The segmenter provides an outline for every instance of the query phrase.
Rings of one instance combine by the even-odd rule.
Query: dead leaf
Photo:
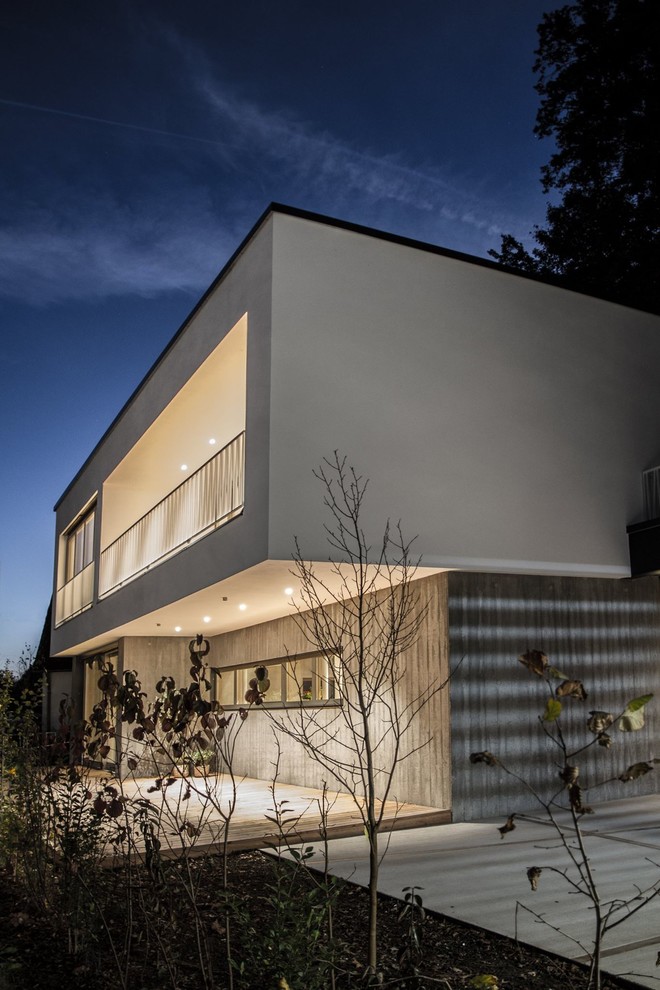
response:
[[[555,693],[557,697],[570,697],[583,702],[587,697],[587,693],[582,682],[578,680],[565,680],[557,686]]]
[[[540,877],[542,872],[542,868],[536,867],[532,867],[527,870],[527,877],[530,883],[532,891],[536,891],[538,889],[538,885]]]
[[[595,734],[598,735],[605,732],[614,722],[614,718],[612,714],[604,711],[590,711],[590,718],[587,722],[587,726],[590,731]]]
[[[569,788],[568,793],[571,806],[576,813],[580,815],[587,814],[593,814],[593,810],[590,806],[583,805],[581,798],[582,798],[582,789],[577,783],[573,783]]]
[[[575,783],[579,775],[579,768],[575,766],[565,765],[559,775],[561,780],[568,786],[569,786]]]
[[[540,677],[544,676],[549,663],[548,657],[543,652],[536,650],[530,650],[518,657],[519,661],[533,673]]]
[[[469,758],[471,763],[474,764],[483,763],[489,766],[493,766],[498,765],[499,761],[491,752],[487,751],[478,752],[472,753]]]
[[[502,826],[498,828],[502,839],[503,839],[506,834],[514,830],[516,827],[514,820],[515,818],[515,814],[511,814],[507,819],[506,823]]]
[[[642,761],[629,766],[622,774],[620,774],[618,779],[624,782],[637,779],[642,776],[653,770],[652,764]]]

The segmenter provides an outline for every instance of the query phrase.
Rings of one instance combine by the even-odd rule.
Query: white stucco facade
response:
[[[640,473],[660,458],[660,396],[655,383],[660,357],[660,318],[505,271],[495,265],[275,206],[269,210],[188,319],[94,451],[57,505],[56,590],[61,586],[66,539],[85,508],[95,504],[95,575],[91,600],[75,614],[54,620],[53,654],[77,655],[127,636],[171,636],[178,611],[203,616],[217,600],[229,605],[211,615],[210,635],[286,615],[281,595],[296,535],[309,559],[327,560],[321,492],[312,472],[323,457],[338,449],[370,482],[366,526],[376,542],[387,517],[402,520],[427,568],[616,577],[629,575],[626,526],[641,518]],[[99,554],[122,529],[168,493],[194,428],[175,430],[178,412],[196,408],[206,438],[216,409],[228,436],[244,424],[244,501],[228,522],[166,555],[108,594],[99,591]],[[141,459],[157,474],[160,457],[164,476],[149,489],[137,483]],[[222,366],[222,341],[240,332],[242,345],[231,350],[233,365]],[[239,615],[235,609],[253,589],[255,604]],[[186,387],[198,375],[195,405],[186,398]],[[208,454],[190,451],[192,470]],[[183,640],[198,630],[181,626]],[[162,439],[172,437],[171,453]]]

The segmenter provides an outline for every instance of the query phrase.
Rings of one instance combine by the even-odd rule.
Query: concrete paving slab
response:
[[[600,804],[591,798],[586,798],[594,809],[594,814],[583,819],[583,828],[585,832],[633,831],[660,826],[660,795],[631,796],[630,798]],[[562,819],[568,822],[570,817],[567,813]]]
[[[558,844],[552,829],[545,824],[521,822],[514,832],[501,839],[494,821],[440,826],[392,834],[381,870],[379,889],[392,896],[401,897],[403,886],[420,885],[425,905],[431,910],[462,920],[577,960],[584,960],[593,943],[593,912],[587,898],[571,890],[559,871],[570,870],[566,851]],[[601,806],[597,818],[589,819],[585,843],[603,901],[633,897],[660,879],[660,796],[651,796]],[[655,964],[660,945],[660,897],[611,931],[606,938],[603,968],[613,973],[638,974],[634,979],[642,986],[660,986],[660,971]],[[330,872],[366,885],[368,873],[366,839],[361,837],[332,840],[330,844]],[[535,865],[543,868],[538,891],[532,892],[525,871]],[[320,864],[319,854],[310,862]]]
[[[607,972],[624,977],[640,986],[658,988],[659,984],[660,970],[656,964],[657,957],[660,950],[660,936],[644,945],[639,945],[631,949],[606,957],[604,968]]]

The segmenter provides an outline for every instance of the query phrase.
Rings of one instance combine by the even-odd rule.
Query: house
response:
[[[280,670],[292,653],[309,664],[306,704],[325,705],[316,659],[291,618],[293,536],[322,575],[330,575],[321,494],[313,472],[323,457],[339,449],[371,483],[365,525],[376,546],[385,518],[400,518],[422,557],[418,578],[428,609],[418,642],[406,658],[407,677],[443,676],[463,658],[447,692],[424,714],[433,742],[408,761],[395,791],[400,799],[449,810],[459,819],[502,810],[508,798],[507,783],[468,777],[467,753],[485,746],[517,759],[529,751],[534,686],[515,660],[529,646],[545,650],[559,666],[576,666],[604,690],[602,705],[656,683],[660,628],[657,466],[660,461],[660,318],[499,267],[491,262],[274,204],[261,217],[98,443],[57,503],[52,655],[73,660],[73,696],[88,709],[97,689],[83,658],[102,653],[120,669],[136,669],[147,686],[164,673],[185,680],[188,640],[199,631],[209,638],[223,704],[240,702],[245,680],[257,662]],[[238,770],[258,777],[270,774],[266,721],[257,714],[247,722]],[[281,780],[318,786],[319,769],[291,744],[282,754]],[[637,563],[631,578],[629,536]],[[648,758],[648,740],[633,743]]]

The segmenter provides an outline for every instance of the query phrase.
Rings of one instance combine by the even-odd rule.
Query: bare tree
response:
[[[588,990],[601,990],[602,980],[601,968],[603,941],[608,932],[624,923],[660,895],[660,879],[651,880],[645,889],[631,882],[634,893],[622,894],[618,891],[610,900],[605,897],[602,889],[611,877],[598,875],[587,847],[587,834],[582,824],[584,817],[595,813],[583,800],[585,792],[616,781],[629,783],[651,772],[659,761],[653,757],[632,764],[616,776],[588,784],[581,774],[580,761],[586,752],[596,746],[608,751],[614,741],[610,731],[616,727],[623,733],[637,732],[644,727],[644,709],[654,695],[647,694],[631,699],[618,714],[592,709],[588,717],[570,717],[570,707],[585,702],[588,696],[583,683],[551,665],[546,654],[538,650],[529,650],[518,658],[527,670],[538,678],[545,692],[545,708],[537,719],[555,758],[546,760],[547,784],[538,790],[520,773],[508,766],[487,749],[470,755],[470,763],[498,768],[518,782],[523,792],[541,806],[544,821],[551,826],[566,857],[567,866],[535,865],[526,870],[532,891],[538,891],[543,871],[558,874],[565,880],[569,893],[582,896],[589,904],[593,926],[593,940],[590,946],[562,928],[552,924],[545,915],[516,902],[516,920],[519,908],[531,914],[537,923],[544,924],[566,937],[581,949],[590,961],[586,984]],[[517,820],[537,822],[538,817],[513,811],[499,829],[502,839],[515,829]]]
[[[379,849],[379,837],[383,824],[386,800],[393,797],[396,772],[407,758],[431,741],[432,733],[422,742],[413,743],[408,732],[424,708],[447,683],[438,679],[412,686],[406,679],[401,657],[416,641],[428,610],[414,581],[419,561],[411,556],[411,541],[404,540],[400,525],[386,525],[380,546],[374,552],[363,531],[363,505],[367,484],[336,452],[332,460],[326,459],[315,474],[324,488],[324,502],[331,519],[325,528],[331,552],[332,578],[324,579],[312,563],[306,561],[297,540],[294,561],[301,603],[296,610],[296,623],[322,664],[325,697],[339,699],[339,704],[310,706],[304,703],[304,687],[294,658],[288,665],[289,676],[295,683],[299,703],[278,715],[270,713],[280,730],[299,743],[356,803],[369,843],[369,891],[370,897],[368,963],[370,973],[377,973],[377,892],[379,868],[383,853]]]

